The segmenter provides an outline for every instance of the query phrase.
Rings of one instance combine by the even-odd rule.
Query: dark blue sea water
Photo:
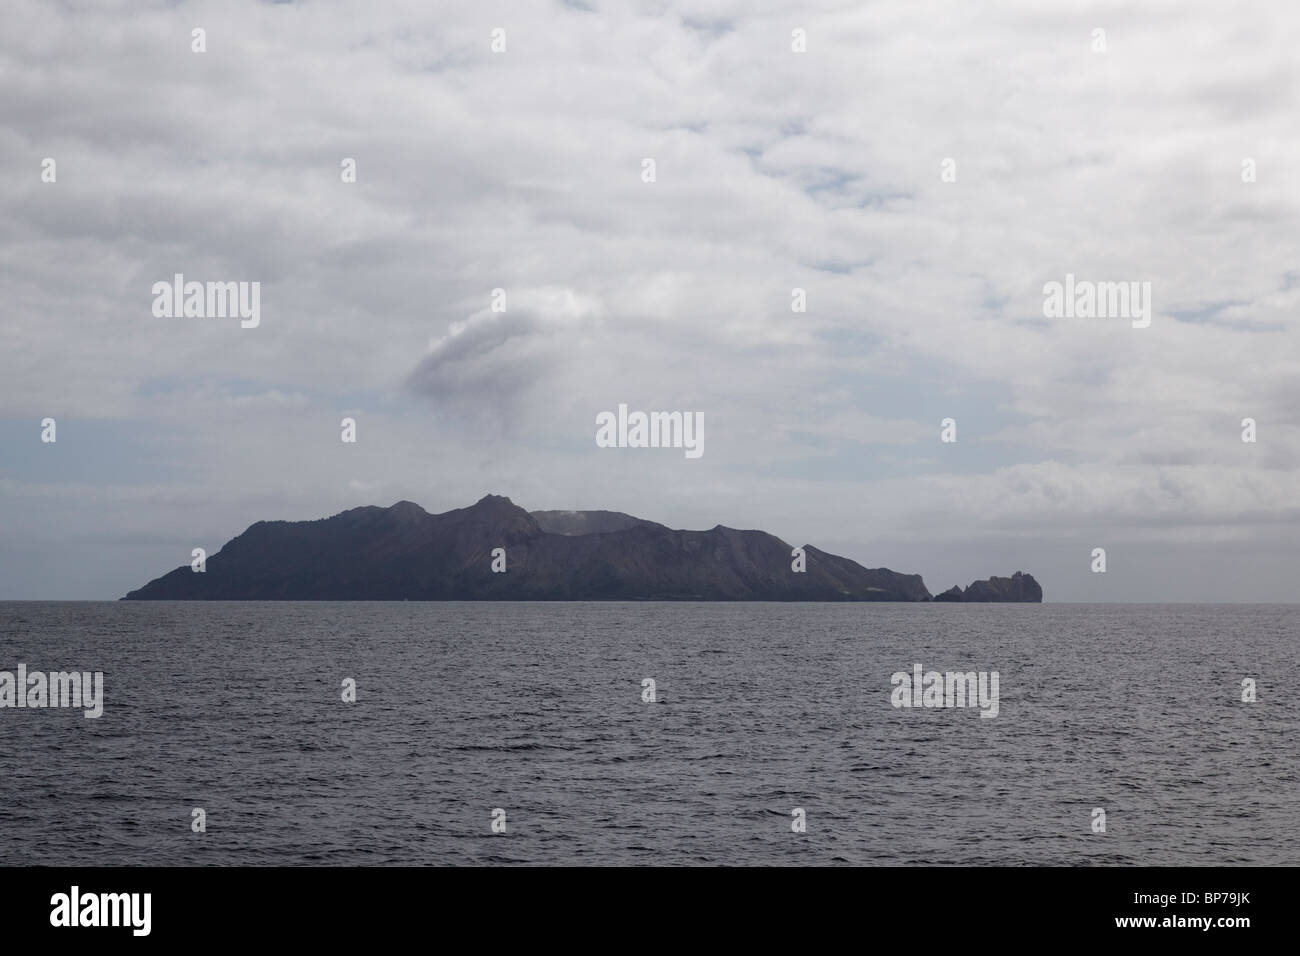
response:
[[[0,669],[104,671],[105,713],[97,721],[70,710],[0,709],[0,864],[1300,864],[1299,606],[1187,606],[583,603],[0,603]],[[925,669],[999,671],[999,716],[981,719],[978,709],[896,709],[890,704],[891,673]],[[1241,702],[1241,680],[1257,680],[1258,702]],[[655,679],[658,702],[642,702],[642,679]],[[206,833],[190,831],[195,806],[206,810]],[[1106,833],[1090,832],[1094,807],[1106,812]],[[356,679],[357,702],[342,702],[341,682]],[[793,808],[806,811],[806,833],[791,832]],[[506,832],[492,833],[493,809],[506,810]]]

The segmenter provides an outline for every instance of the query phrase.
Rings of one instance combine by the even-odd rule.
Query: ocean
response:
[[[0,603],[0,670],[103,672],[103,714],[95,720],[72,708],[0,708],[0,864],[95,865],[788,865],[1117,865],[1300,864],[1300,716],[1296,708],[1300,605],[536,603],[31,603]],[[896,707],[892,674],[923,670],[998,673],[996,717],[977,707]],[[1257,700],[1242,702],[1246,678],[1255,681]],[[355,702],[344,702],[344,680],[355,681]]]

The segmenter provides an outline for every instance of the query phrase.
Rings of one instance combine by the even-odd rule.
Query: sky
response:
[[[500,493],[527,509],[615,509],[679,528],[757,528],[874,566],[921,574],[932,592],[1021,569],[1035,574],[1050,602],[1295,602],[1300,571],[1300,121],[1300,6],[1270,2],[1043,3],[1035,0],[818,3],[8,2],[0,52],[0,599],[112,599],[222,544],[259,519],[301,520],[407,499],[439,513]],[[702,413],[705,450],[597,447],[596,416],[619,407]],[[1044,285],[1066,279],[1151,283],[1149,327],[1118,317],[1046,317]],[[188,281],[260,282],[260,320],[155,315],[153,286],[179,273]],[[356,442],[341,441],[342,418],[356,420]]]

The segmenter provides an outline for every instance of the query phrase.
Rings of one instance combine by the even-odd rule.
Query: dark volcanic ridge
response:
[[[487,495],[473,506],[435,515],[406,500],[385,508],[366,505],[315,521],[259,521],[207,558],[203,573],[184,565],[126,595],[124,600],[481,600],[932,601],[920,575],[866,568],[853,561],[803,545],[803,571],[796,571],[795,549],[767,532],[716,527],[707,531],[677,530],[615,511],[526,511],[501,496]],[[1011,578],[990,578],[961,592],[957,587],[933,600],[988,601],[1041,601],[1041,589],[1030,575],[1018,572]]]

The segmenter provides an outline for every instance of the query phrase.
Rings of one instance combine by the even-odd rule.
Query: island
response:
[[[806,544],[796,549],[769,533],[718,526],[706,531],[674,530],[655,522],[611,511],[526,511],[504,496],[488,494],[472,506],[434,515],[408,500],[387,507],[361,506],[315,521],[258,521],[204,560],[202,572],[186,564],[127,594],[122,600],[272,600],[395,601],[399,600],[530,601],[780,601],[927,602],[933,600],[920,575],[866,567]],[[995,586],[959,600],[1041,601],[1041,590],[1031,576],[1018,572],[1013,579],[1034,585],[1009,591]]]

